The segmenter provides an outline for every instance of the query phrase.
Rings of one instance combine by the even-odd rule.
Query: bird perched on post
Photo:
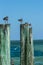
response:
[[[8,24],[8,16],[7,16],[2,19],[5,21],[5,25],[3,27],[3,31],[5,35],[6,31],[6,24]]]
[[[4,23],[8,23],[8,16],[7,16],[2,19],[6,22]]]
[[[23,21],[22,17],[21,19],[18,19],[18,21],[22,23]]]

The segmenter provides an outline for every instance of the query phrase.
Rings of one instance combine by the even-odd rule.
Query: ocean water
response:
[[[43,40],[35,40],[33,41],[34,53],[34,65],[43,65]],[[20,65],[20,41],[11,41],[11,46],[10,44],[11,49],[10,47],[10,52],[11,58],[14,58],[14,65]]]

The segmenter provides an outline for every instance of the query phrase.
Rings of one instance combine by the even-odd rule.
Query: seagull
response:
[[[22,17],[21,19],[18,19],[18,21],[22,23],[23,21]]]
[[[4,17],[3,20],[5,20],[5,24],[7,22],[8,24],[8,16]]]

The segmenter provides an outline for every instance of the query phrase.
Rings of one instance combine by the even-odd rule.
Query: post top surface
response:
[[[11,24],[0,24],[0,26],[5,26],[3,25],[8,26]]]
[[[27,23],[23,24],[20,25],[22,25],[31,26],[31,24]]]

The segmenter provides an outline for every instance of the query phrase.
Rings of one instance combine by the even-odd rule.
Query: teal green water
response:
[[[33,41],[34,51],[34,65],[43,65],[43,40],[35,40]],[[14,59],[14,65],[20,65],[20,41],[11,41],[11,57],[15,58]]]

